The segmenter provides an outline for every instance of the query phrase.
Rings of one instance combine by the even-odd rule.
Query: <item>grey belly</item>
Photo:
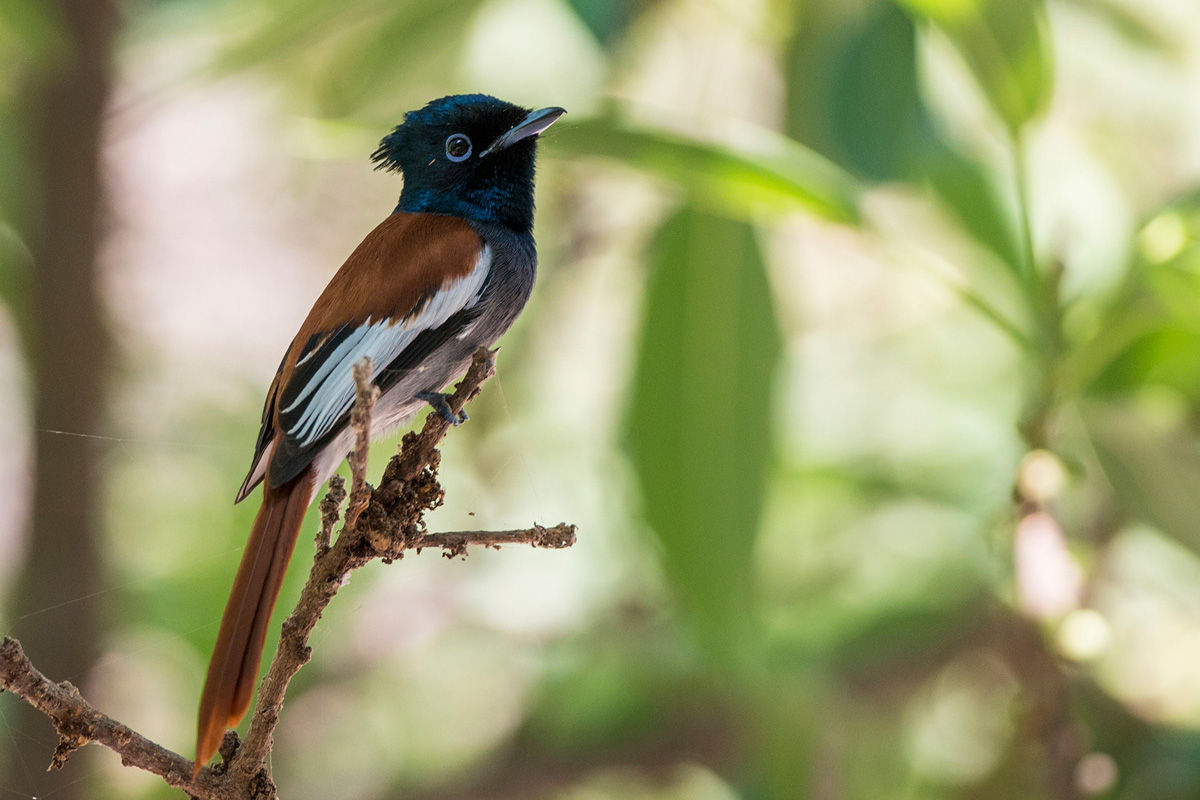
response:
[[[463,375],[469,367],[474,353],[481,346],[490,346],[509,325],[500,326],[486,314],[459,336],[453,338],[428,355],[419,367],[407,373],[387,390],[377,401],[372,415],[371,440],[390,434],[409,422],[426,404],[414,396],[422,392],[440,391]],[[354,431],[348,426],[325,446],[313,462],[317,487],[335,473],[354,445]]]
[[[482,346],[491,346],[511,325],[523,308],[531,292],[536,272],[536,256],[531,238],[519,240],[511,231],[495,226],[481,224],[476,226],[493,251],[493,279],[482,302],[484,312],[461,333],[447,340],[422,360],[421,365],[402,376],[377,402],[372,419],[371,439],[383,436],[408,423],[425,403],[414,396],[424,392],[438,392],[465,373],[476,350]],[[353,447],[354,433],[347,425],[321,452],[313,461],[317,487],[334,473]]]

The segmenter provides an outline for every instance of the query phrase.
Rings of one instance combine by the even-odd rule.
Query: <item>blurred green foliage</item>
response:
[[[607,118],[599,118],[578,123],[566,122],[547,143],[549,156],[615,159],[626,165],[679,182],[695,195],[695,201],[728,214],[753,217],[766,213],[805,208],[822,217],[842,221],[856,220],[860,214],[856,181],[832,163],[794,142],[760,133],[761,147],[740,149],[696,140]]]
[[[21,299],[27,290],[27,272],[30,258],[24,239],[32,220],[33,205],[28,194],[37,190],[31,179],[31,168],[26,157],[28,143],[21,122],[23,110],[19,93],[20,85],[34,70],[51,65],[63,57],[62,36],[56,19],[41,3],[34,0],[5,0],[0,6],[0,300],[11,310],[20,326],[24,329],[27,311]]]
[[[1014,133],[1045,110],[1053,90],[1053,70],[1045,14],[1045,4],[1039,0],[899,0],[906,9],[936,26],[952,40],[995,111]]]
[[[893,4],[873,4],[865,9],[859,4],[805,3],[795,36],[791,36],[785,56],[788,73],[788,133],[867,179],[879,181],[904,179],[912,175],[927,121],[919,95],[917,57],[917,32],[912,18]],[[876,97],[876,102],[846,102],[847,97]]]
[[[1194,79],[1200,32],[1170,29],[1160,13],[1123,0],[813,0],[778,2],[254,0],[238,3],[131,4],[129,50],[184,47],[201,30],[208,58],[160,95],[186,97],[192,81],[261,81],[322,145],[320,157],[357,164],[403,111],[448,91],[515,91],[572,112],[545,137],[538,191],[543,272],[534,303],[505,348],[502,378],[446,452],[449,527],[554,511],[585,525],[580,553],[483,555],[444,567],[415,558],[353,583],[334,611],[288,705],[275,765],[290,794],[316,797],[336,786],[352,797],[1005,798],[1168,800],[1200,796],[1200,685],[1191,666],[1200,633],[1200,193],[1173,162],[1200,138],[1193,118],[1153,90]],[[112,458],[113,652],[156,630],[176,643],[136,651],[172,695],[157,719],[170,746],[187,747],[191,705],[233,561],[254,509],[226,504],[252,437],[258,386],[145,421],[136,411],[113,410],[120,432],[202,430],[218,449],[159,453],[123,447]],[[53,27],[33,0],[0,2],[0,64],[25,67],[53,51]],[[20,115],[0,80],[0,254],[13,242],[27,186],[15,145]],[[1085,251],[1088,215],[1107,213],[1095,185],[1119,195],[1128,242],[1109,275]],[[297,159],[306,220],[341,204],[316,190],[324,165]],[[126,383],[144,385],[167,373],[145,342],[131,345]],[[98,796],[168,796],[162,789],[105,774]],[[1147,121],[1120,107],[1139,92],[1161,105]],[[19,273],[5,266],[0,293],[19,308]],[[488,48],[517,28],[529,28],[503,59]],[[1047,515],[1049,539],[1028,535],[1032,513]],[[1135,87],[1108,87],[1116,72],[1142,75]],[[579,95],[543,97],[550,85]]]
[[[747,646],[753,543],[760,520],[770,453],[773,379],[781,344],[764,266],[752,226],[686,209],[664,224],[651,248],[651,264],[630,405],[630,446],[648,521],[664,544],[664,567],[711,644],[727,658]]]

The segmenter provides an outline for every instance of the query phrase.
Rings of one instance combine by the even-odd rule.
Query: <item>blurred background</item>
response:
[[[529,106],[564,105],[571,113],[542,140],[538,184],[540,276],[530,308],[503,341],[498,374],[443,447],[447,504],[430,518],[433,531],[577,522],[581,542],[565,553],[509,548],[450,562],[431,553],[357,572],[314,633],[315,657],[291,688],[272,764],[287,798],[765,800],[1196,798],[1200,789],[1200,10],[1184,0],[0,0],[0,633],[17,636],[49,677],[74,681],[99,708],[174,750],[191,753],[201,676],[257,500],[233,507],[277,360],[332,271],[396,202],[400,179],[372,171],[368,155],[404,112],[445,93],[483,91]],[[44,772],[56,740],[50,725],[0,695],[0,798],[178,797],[97,747],[77,753],[62,773]],[[312,514],[279,608],[293,604],[311,557]],[[395,443],[372,449],[376,475]]]

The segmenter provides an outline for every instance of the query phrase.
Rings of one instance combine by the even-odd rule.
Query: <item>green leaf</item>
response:
[[[1084,420],[1095,452],[1106,477],[1114,490],[1119,507],[1127,516],[1150,524],[1196,552],[1200,549],[1200,438],[1176,425],[1154,425],[1133,410],[1110,404],[1095,404],[1085,409]]]
[[[922,169],[929,187],[970,236],[1001,259],[1015,274],[1019,274],[1022,262],[1015,216],[1003,203],[997,187],[982,165],[961,155],[949,146],[934,140],[923,154]]]
[[[1160,326],[1139,338],[1110,363],[1089,388],[1090,392],[1099,395],[1127,393],[1148,385],[1169,387],[1178,391],[1195,403],[1200,402],[1200,332]]]
[[[1013,133],[1042,113],[1049,104],[1053,86],[1053,60],[1043,0],[895,0],[902,6],[940,27],[952,40],[994,109]]]
[[[647,519],[663,544],[666,574],[707,642],[720,652],[732,646],[747,625],[751,557],[764,498],[766,472],[771,459],[770,428],[773,371],[782,348],[765,269],[752,226],[687,208],[664,225],[652,247],[652,263],[632,395],[628,440]]]
[[[542,143],[546,153],[562,158],[597,157],[619,161],[636,169],[676,181],[689,191],[696,202],[750,219],[765,211],[807,210],[832,220],[854,222],[860,218],[858,182],[828,160],[786,138],[764,131],[757,131],[752,143],[737,149],[616,120],[610,116],[555,126]]]
[[[1148,385],[1169,387],[1181,393],[1196,408],[1200,408],[1200,192],[1183,195],[1149,216],[1138,237],[1139,248],[1133,255],[1125,282],[1099,305],[1094,326],[1076,337],[1065,364],[1064,381],[1072,390],[1104,396],[1128,394]]]
[[[866,14],[852,4],[809,3],[804,6],[796,35],[790,42],[785,56],[788,92],[787,133],[861,177],[879,182],[910,177],[925,121],[925,111],[919,95],[916,56],[916,31],[911,18],[892,5],[872,5]]]

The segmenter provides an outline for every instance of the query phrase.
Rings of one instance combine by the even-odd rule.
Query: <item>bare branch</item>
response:
[[[469,545],[477,545],[497,549],[504,544],[523,544],[539,548],[560,549],[572,546],[576,542],[577,526],[560,522],[560,524],[550,528],[535,526],[529,529],[502,531],[474,531],[427,534],[411,547],[419,552],[426,548],[442,548],[446,557],[465,555]]]
[[[319,509],[321,516],[321,524],[316,539],[316,552],[319,557],[327,552],[331,544],[333,530],[341,518],[341,507],[346,498],[345,480],[339,475],[335,475],[330,478],[328,491],[319,504]]]
[[[379,390],[370,383],[371,365],[367,359],[355,366],[356,402],[351,419],[356,445],[349,458],[352,480],[345,522],[336,541],[330,542],[346,492],[343,480],[335,478],[320,505],[322,523],[310,575],[294,610],[283,623],[279,646],[260,688],[248,735],[241,745],[230,731],[221,749],[222,765],[203,768],[193,782],[191,762],[124,727],[89,705],[69,683],[54,684],[34,668],[15,639],[0,641],[0,688],[15,693],[49,717],[62,737],[52,765],[61,767],[71,751],[92,740],[118,752],[124,764],[149,771],[200,800],[276,800],[277,793],[266,766],[289,682],[312,657],[307,638],[349,574],[377,557],[388,563],[413,549],[440,548],[449,556],[464,555],[471,544],[495,548],[506,543],[548,548],[565,548],[575,543],[576,527],[568,524],[497,532],[480,531],[427,534],[423,516],[442,503],[444,495],[436,476],[441,457],[436,447],[450,427],[440,414],[429,414],[420,432],[405,435],[399,453],[391,460],[377,489],[365,483],[371,415]],[[477,395],[482,384],[496,373],[492,351],[481,348],[447,402],[456,413]]]
[[[347,458],[352,475],[346,524],[353,526],[370,499],[370,490],[366,482],[372,416],[375,403],[379,396],[379,388],[372,383],[371,377],[374,370],[372,358],[365,357],[353,366],[353,376],[356,388],[356,400],[351,413],[350,424],[355,436],[355,446]]]
[[[84,700],[77,689],[70,682],[53,683],[33,666],[17,640],[7,637],[0,641],[0,688],[19,696],[51,720],[60,734],[61,740],[51,768],[61,767],[70,751],[90,741],[104,745],[118,754],[123,764],[154,773],[171,786],[182,789],[203,800],[219,800],[230,795],[223,794],[223,777],[208,769],[192,782],[192,761],[147,739],[98,711]]]
[[[247,785],[265,772],[265,761],[273,746],[273,737],[288,684],[312,656],[306,641],[322,614],[351,572],[378,556],[391,561],[424,537],[424,515],[442,503],[443,495],[435,475],[440,458],[435,448],[450,427],[439,414],[428,414],[421,433],[405,435],[399,455],[388,466],[379,489],[372,491],[365,482],[371,408],[377,393],[369,383],[370,369],[360,363],[354,368],[358,399],[352,420],[358,445],[350,457],[352,473],[351,505],[358,494],[361,509],[349,511],[340,536],[327,552],[314,560],[309,579],[292,614],[284,621],[275,657],[261,685],[247,738],[229,766],[240,784]],[[470,369],[448,401],[457,412],[495,371],[492,353],[482,348],[475,356]]]

